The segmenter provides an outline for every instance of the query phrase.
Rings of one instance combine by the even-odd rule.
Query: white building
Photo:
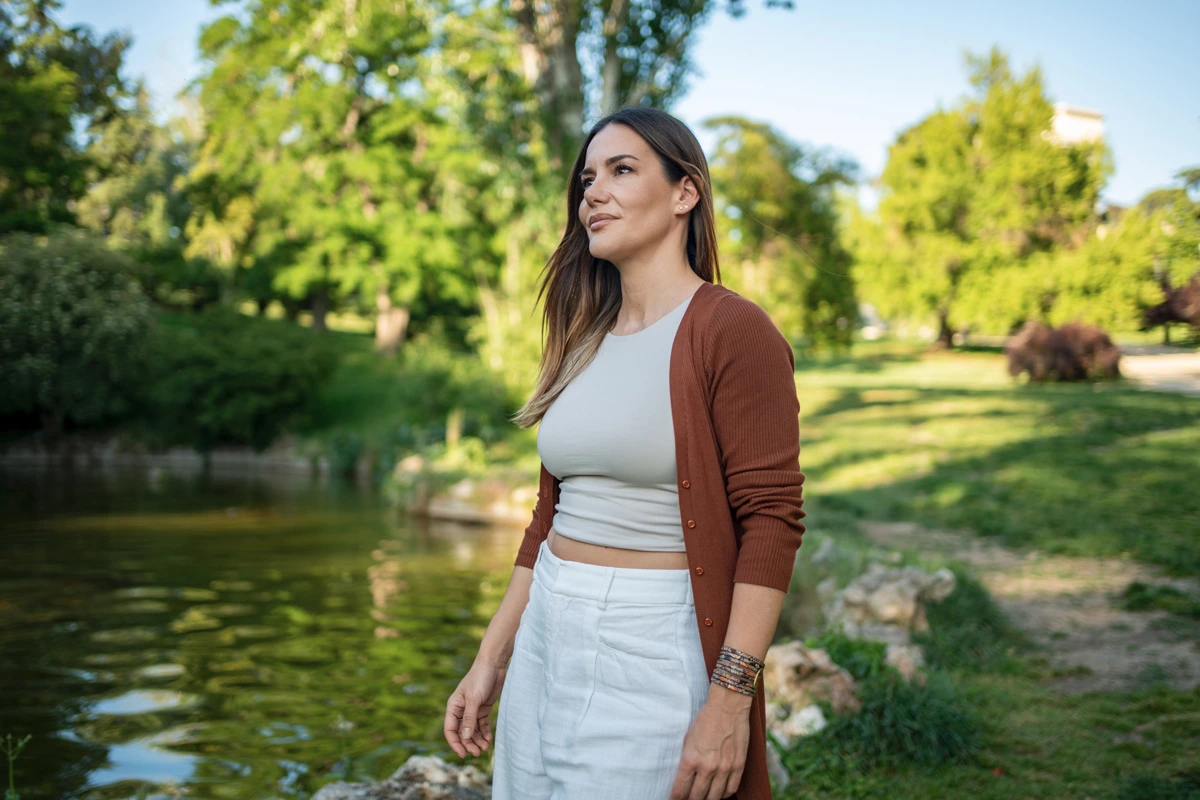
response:
[[[1054,106],[1055,111],[1049,135],[1057,141],[1064,144],[1101,139],[1104,134],[1103,116],[1099,111],[1057,102]]]

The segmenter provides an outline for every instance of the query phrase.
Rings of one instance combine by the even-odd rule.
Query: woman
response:
[[[541,287],[549,331],[537,390],[515,420],[525,428],[539,421],[540,491],[505,595],[485,634],[476,661],[448,701],[444,734],[457,755],[480,755],[494,739],[493,800],[701,800],[769,800],[762,668],[804,531],[796,397],[792,348],[760,307],[719,284],[712,192],[705,156],[686,125],[663,111],[627,107],[599,121],[587,135],[570,180],[568,225]],[[494,738],[487,718],[504,685]]]

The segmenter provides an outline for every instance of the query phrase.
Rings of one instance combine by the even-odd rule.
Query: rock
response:
[[[775,746],[768,741],[768,745],[766,749],[766,756],[769,778],[774,790],[777,792],[787,787],[790,782],[790,776],[783,764],[780,755]]]
[[[779,703],[771,702],[766,705],[766,721],[767,727],[784,748],[790,747],[795,738],[814,734],[825,728],[828,723],[820,706],[814,704],[793,710]]]
[[[389,779],[379,783],[352,783],[337,782],[324,786],[313,796],[313,800],[491,800],[491,788],[488,776],[475,766],[450,764],[435,756],[411,756]]]
[[[911,640],[911,632],[928,630],[924,604],[942,600],[955,590],[954,574],[946,568],[930,573],[915,567],[891,568],[873,563],[866,572],[841,591],[834,593],[825,581],[817,587],[825,608],[826,620],[831,627],[842,629],[848,636],[906,646]]]
[[[810,705],[795,711],[774,729],[788,745],[795,738],[814,734],[825,728],[828,724],[820,705]]]
[[[768,650],[764,678],[767,689],[767,701],[783,708],[789,719],[793,711],[813,705],[818,700],[828,701],[835,713],[857,713],[860,707],[855,680],[846,670],[835,664],[824,649],[806,647],[798,640],[771,646]]]
[[[924,666],[924,657],[922,649],[917,645],[888,644],[885,657],[885,664],[895,667],[905,681],[915,680],[924,686],[925,674],[919,670]]]
[[[824,538],[811,558],[810,562],[815,565],[823,564],[827,562],[833,561],[836,556],[836,550],[833,538]]]

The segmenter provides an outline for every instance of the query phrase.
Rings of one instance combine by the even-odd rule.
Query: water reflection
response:
[[[226,798],[307,797],[331,780],[383,779],[415,752],[452,756],[441,736],[443,702],[467,668],[510,575],[520,531],[453,525],[409,525],[366,492],[304,483],[178,475],[55,473],[2,472],[0,503],[0,733],[34,734],[17,764],[17,788],[23,798],[221,797]]]

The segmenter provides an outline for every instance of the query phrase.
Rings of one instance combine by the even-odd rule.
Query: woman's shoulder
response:
[[[761,336],[784,339],[782,334],[768,313],[758,303],[722,285],[715,295],[708,327],[708,332],[711,339],[730,339],[725,344],[735,344],[740,341],[750,343]]]
[[[731,289],[721,286],[720,291],[714,293],[713,304],[705,329],[704,360],[709,372],[732,360],[749,357],[760,358],[769,353],[776,352],[786,355],[788,360],[794,365],[792,347],[769,315],[759,304]]]

